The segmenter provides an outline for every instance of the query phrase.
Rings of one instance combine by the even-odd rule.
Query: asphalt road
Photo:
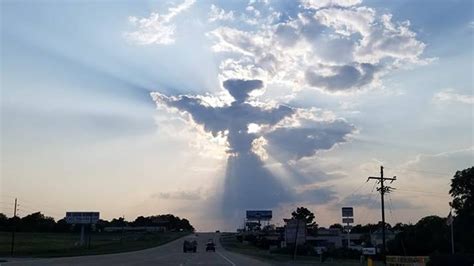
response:
[[[267,264],[258,260],[239,254],[226,251],[221,247],[218,234],[210,233],[198,233],[197,237],[193,235],[182,238],[158,247],[132,252],[114,254],[87,256],[58,258],[46,259],[27,259],[9,262],[0,264],[2,265],[179,265],[229,265],[233,266],[240,265],[258,266]],[[183,253],[183,243],[185,238],[195,238],[198,242],[198,249],[196,253]],[[209,239],[213,239],[216,244],[216,252],[205,252],[206,243]]]

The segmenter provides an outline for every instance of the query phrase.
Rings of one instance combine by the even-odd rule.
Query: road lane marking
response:
[[[235,264],[229,259],[219,252],[217,251],[215,252],[219,255],[232,265],[232,266],[236,266],[236,264]]]

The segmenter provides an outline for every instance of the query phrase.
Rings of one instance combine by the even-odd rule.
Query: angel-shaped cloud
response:
[[[265,159],[255,148],[262,149],[272,158],[287,165],[288,161],[294,160],[313,155],[316,151],[329,149],[338,143],[345,142],[348,135],[353,132],[354,127],[343,120],[328,116],[318,115],[315,111],[257,101],[253,95],[255,91],[263,89],[264,85],[261,80],[228,79],[223,82],[223,87],[233,99],[225,103],[211,105],[204,98],[213,96],[190,95],[167,96],[157,92],[152,93],[152,97],[159,106],[178,110],[189,119],[190,123],[201,125],[206,132],[226,137],[228,148],[228,162],[222,202],[223,210],[230,212],[241,210],[247,208],[271,208],[283,202],[294,200],[302,200],[303,194],[299,194],[292,188],[284,186],[265,166]],[[321,193],[326,199],[329,192]]]

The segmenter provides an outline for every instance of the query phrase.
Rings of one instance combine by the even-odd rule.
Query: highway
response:
[[[212,233],[198,233],[197,236],[193,235],[182,238],[158,247],[138,251],[122,253],[101,255],[42,259],[27,259],[9,262],[0,264],[2,265],[179,265],[225,265],[229,266],[244,265],[269,265],[261,261],[239,254],[226,251],[221,247],[218,234]],[[183,253],[183,243],[185,238],[193,238],[197,240],[198,244],[198,249],[196,253]],[[216,244],[216,252],[205,252],[206,243],[209,239],[213,239]]]

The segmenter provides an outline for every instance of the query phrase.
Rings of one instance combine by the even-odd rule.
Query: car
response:
[[[185,253],[189,251],[193,252],[194,254],[197,250],[197,241],[195,240],[185,240],[183,244],[183,252]]]
[[[215,233],[220,233],[220,230],[216,230]]]
[[[207,242],[206,247],[206,253],[207,251],[211,251],[215,252],[216,251],[215,249],[215,245],[213,240],[211,239]]]

